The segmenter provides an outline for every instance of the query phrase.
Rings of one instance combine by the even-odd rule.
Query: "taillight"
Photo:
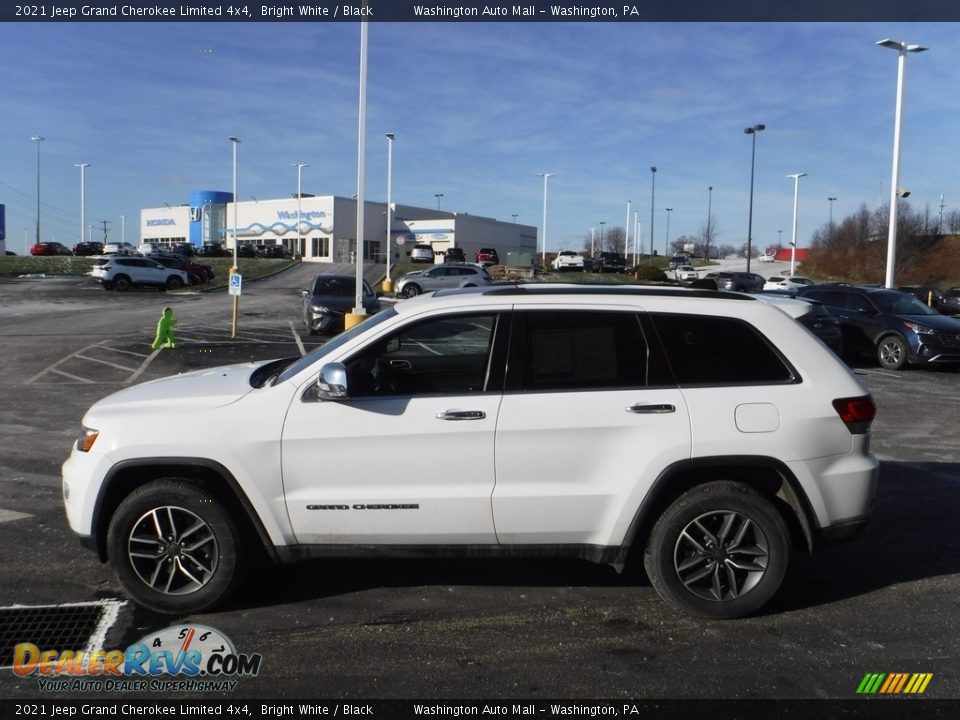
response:
[[[876,407],[870,395],[858,397],[835,399],[833,405],[838,414],[852,434],[862,434],[867,433],[876,414]]]

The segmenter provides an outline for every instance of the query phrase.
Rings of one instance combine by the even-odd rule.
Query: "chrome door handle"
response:
[[[662,414],[675,412],[675,406],[671,404],[636,404],[626,408],[627,412],[639,414]]]
[[[443,411],[436,414],[437,419],[454,421],[475,420],[485,419],[486,415],[484,411],[475,410],[465,411],[457,411],[450,410],[446,411]]]

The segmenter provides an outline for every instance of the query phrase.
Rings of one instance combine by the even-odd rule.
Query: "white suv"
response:
[[[608,287],[541,284],[496,286],[444,291],[396,304],[301,357],[192,372],[126,389],[95,404],[83,419],[83,431],[62,471],[68,521],[83,543],[111,562],[124,586],[138,602],[160,612],[184,614],[208,609],[227,597],[260,545],[276,562],[315,557],[406,556],[574,557],[623,568],[630,557],[641,558],[659,595],[678,608],[702,616],[733,618],[755,612],[772,598],[784,577],[791,549],[807,550],[855,536],[870,513],[879,466],[867,447],[875,406],[862,385],[828,349],[780,309],[741,294],[677,288]],[[410,463],[410,456],[430,456],[428,463]]]
[[[134,257],[113,255],[96,258],[94,267],[90,275],[101,283],[104,289],[111,290],[125,291],[134,286],[150,286],[162,289],[178,289],[189,283],[189,275],[182,270],[169,267],[147,257]]]

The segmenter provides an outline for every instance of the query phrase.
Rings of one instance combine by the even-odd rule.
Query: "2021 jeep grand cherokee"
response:
[[[740,294],[670,288],[510,285],[437,292],[386,309],[300,358],[197,371],[128,388],[97,403],[85,414],[83,432],[62,470],[68,522],[84,543],[111,562],[124,586],[137,601],[160,612],[189,613],[213,607],[233,590],[258,543],[277,561],[376,554],[404,555],[578,557],[621,568],[632,552],[642,554],[648,576],[661,596],[678,608],[699,615],[727,618],[751,614],[770,600],[782,582],[791,548],[812,550],[823,541],[847,540],[863,526],[872,504],[878,465],[868,449],[874,403],[859,382],[833,354],[781,310]],[[431,463],[396,462],[385,475],[384,459],[429,453]]]

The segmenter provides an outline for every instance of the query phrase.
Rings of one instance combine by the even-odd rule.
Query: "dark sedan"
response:
[[[762,292],[766,279],[761,276],[754,273],[721,271],[717,275],[716,281],[719,289],[746,292]]]
[[[353,311],[356,301],[356,288],[355,277],[351,275],[318,274],[311,283],[310,289],[302,291],[302,306],[303,320],[309,334],[332,334],[344,330],[344,315]],[[381,309],[380,301],[368,283],[363,281],[363,306],[367,314],[374,314]]]

